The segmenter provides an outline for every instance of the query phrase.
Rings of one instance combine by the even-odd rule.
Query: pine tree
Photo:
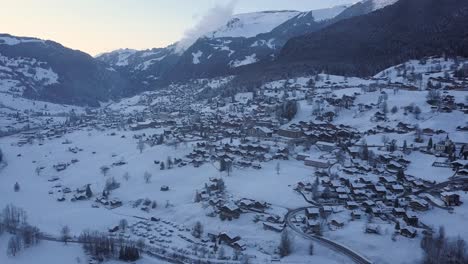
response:
[[[399,169],[397,173],[397,178],[399,181],[403,181],[405,179],[405,175],[403,169]]]
[[[18,182],[17,181],[14,185],[14,190],[15,192],[19,192],[20,188],[20,186]]]
[[[292,251],[292,242],[289,234],[287,230],[287,228],[285,228],[282,233],[281,238],[280,244],[278,248],[280,256],[283,257],[290,255]]]
[[[92,190],[91,192],[90,184],[88,184],[86,188],[86,195],[88,199],[92,197],[93,195]]]
[[[429,152],[433,147],[433,141],[432,137],[431,137],[428,142],[427,149]]]

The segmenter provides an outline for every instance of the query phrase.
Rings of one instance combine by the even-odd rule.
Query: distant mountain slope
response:
[[[281,66],[288,65],[290,71],[326,70],[332,73],[345,74],[353,74],[362,76],[371,75],[389,66],[398,64],[404,61],[430,55],[453,55],[468,56],[468,0],[400,0],[394,4],[366,15],[343,20],[319,31],[291,39],[284,47],[276,64]]]
[[[103,63],[95,60],[86,53],[66,48],[58,43],[31,38],[17,37],[5,34],[0,34],[0,92],[16,94],[30,98],[34,98],[61,103],[97,105],[101,101],[127,94],[128,83],[126,79]]]
[[[225,25],[224,25],[217,30],[206,35],[206,37],[211,38],[240,37],[244,37],[248,38],[257,36],[258,34],[270,32],[271,30],[300,13],[299,11],[266,11],[260,12],[249,13],[234,15],[232,19]]]
[[[175,53],[175,44],[164,48],[155,48],[150,50],[136,51],[137,50],[124,49],[102,54],[95,58],[110,65],[117,71],[130,80],[135,86],[140,91],[151,89],[160,84],[162,77],[167,75],[180,58],[180,54]]]
[[[166,79],[172,81],[182,81],[194,78],[206,78],[229,74],[234,71],[239,67],[263,61],[272,61],[283,46],[290,38],[319,30],[327,25],[326,19],[331,18],[346,9],[346,6],[337,6],[337,7],[307,12],[301,12],[283,11],[289,15],[296,14],[289,19],[280,24],[268,32],[260,33],[253,37],[204,37],[195,42],[181,57],[172,71],[170,71]],[[262,13],[262,16],[270,15],[275,16],[275,13],[270,12],[266,13]]]

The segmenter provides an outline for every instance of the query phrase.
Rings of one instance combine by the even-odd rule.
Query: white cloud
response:
[[[231,0],[226,6],[218,5],[213,7],[204,14],[195,26],[185,31],[183,38],[179,41],[176,48],[176,52],[180,53],[184,51],[190,47],[197,39],[206,34],[213,31],[226,24],[231,18],[233,14],[237,0]]]

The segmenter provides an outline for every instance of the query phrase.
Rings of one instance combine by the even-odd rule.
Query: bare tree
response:
[[[70,232],[70,228],[66,225],[64,226],[63,226],[60,233],[61,235],[61,239],[66,245],[68,242],[71,238]]]
[[[123,231],[125,231],[127,229],[128,225],[128,221],[125,219],[121,219],[119,222],[119,229]]]
[[[130,176],[129,172],[125,172],[123,176],[123,177],[127,182],[130,178]]]
[[[203,232],[203,224],[202,226],[201,222],[197,221],[194,226],[192,231],[192,235],[196,238],[200,238],[202,236]]]
[[[314,255],[314,244],[311,242],[309,246],[309,255]]]
[[[287,228],[285,228],[282,233],[281,235],[281,239],[280,244],[278,248],[280,256],[283,257],[290,255],[292,252],[292,241],[288,231],[287,232]]]
[[[280,164],[281,163],[277,162],[275,169],[278,176],[280,173],[280,169],[281,171],[280,165]]]
[[[140,154],[142,153],[145,148],[145,144],[143,140],[142,141],[141,137],[137,143],[137,148],[140,152]]]
[[[19,237],[15,235],[11,237],[8,243],[7,250],[7,255],[10,256],[14,257],[15,256],[21,251],[21,241]]]
[[[146,184],[149,184],[151,182],[152,174],[148,172],[145,172],[144,175],[144,179]]]
[[[104,165],[100,167],[100,171],[102,175],[103,173],[104,178],[106,176],[110,169],[108,166],[107,166]]]

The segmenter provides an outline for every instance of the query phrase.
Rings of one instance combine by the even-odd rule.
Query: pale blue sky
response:
[[[109,51],[120,48],[127,48],[142,49],[166,46],[182,38],[186,30],[194,26],[200,18],[216,5],[226,5],[232,0],[70,0],[0,0],[1,13],[0,18],[0,32],[23,36],[31,36],[54,40],[74,49],[79,49],[94,55],[101,52]],[[329,7],[354,1],[352,0],[237,0],[234,9],[234,13],[241,13],[268,10],[309,10]]]

